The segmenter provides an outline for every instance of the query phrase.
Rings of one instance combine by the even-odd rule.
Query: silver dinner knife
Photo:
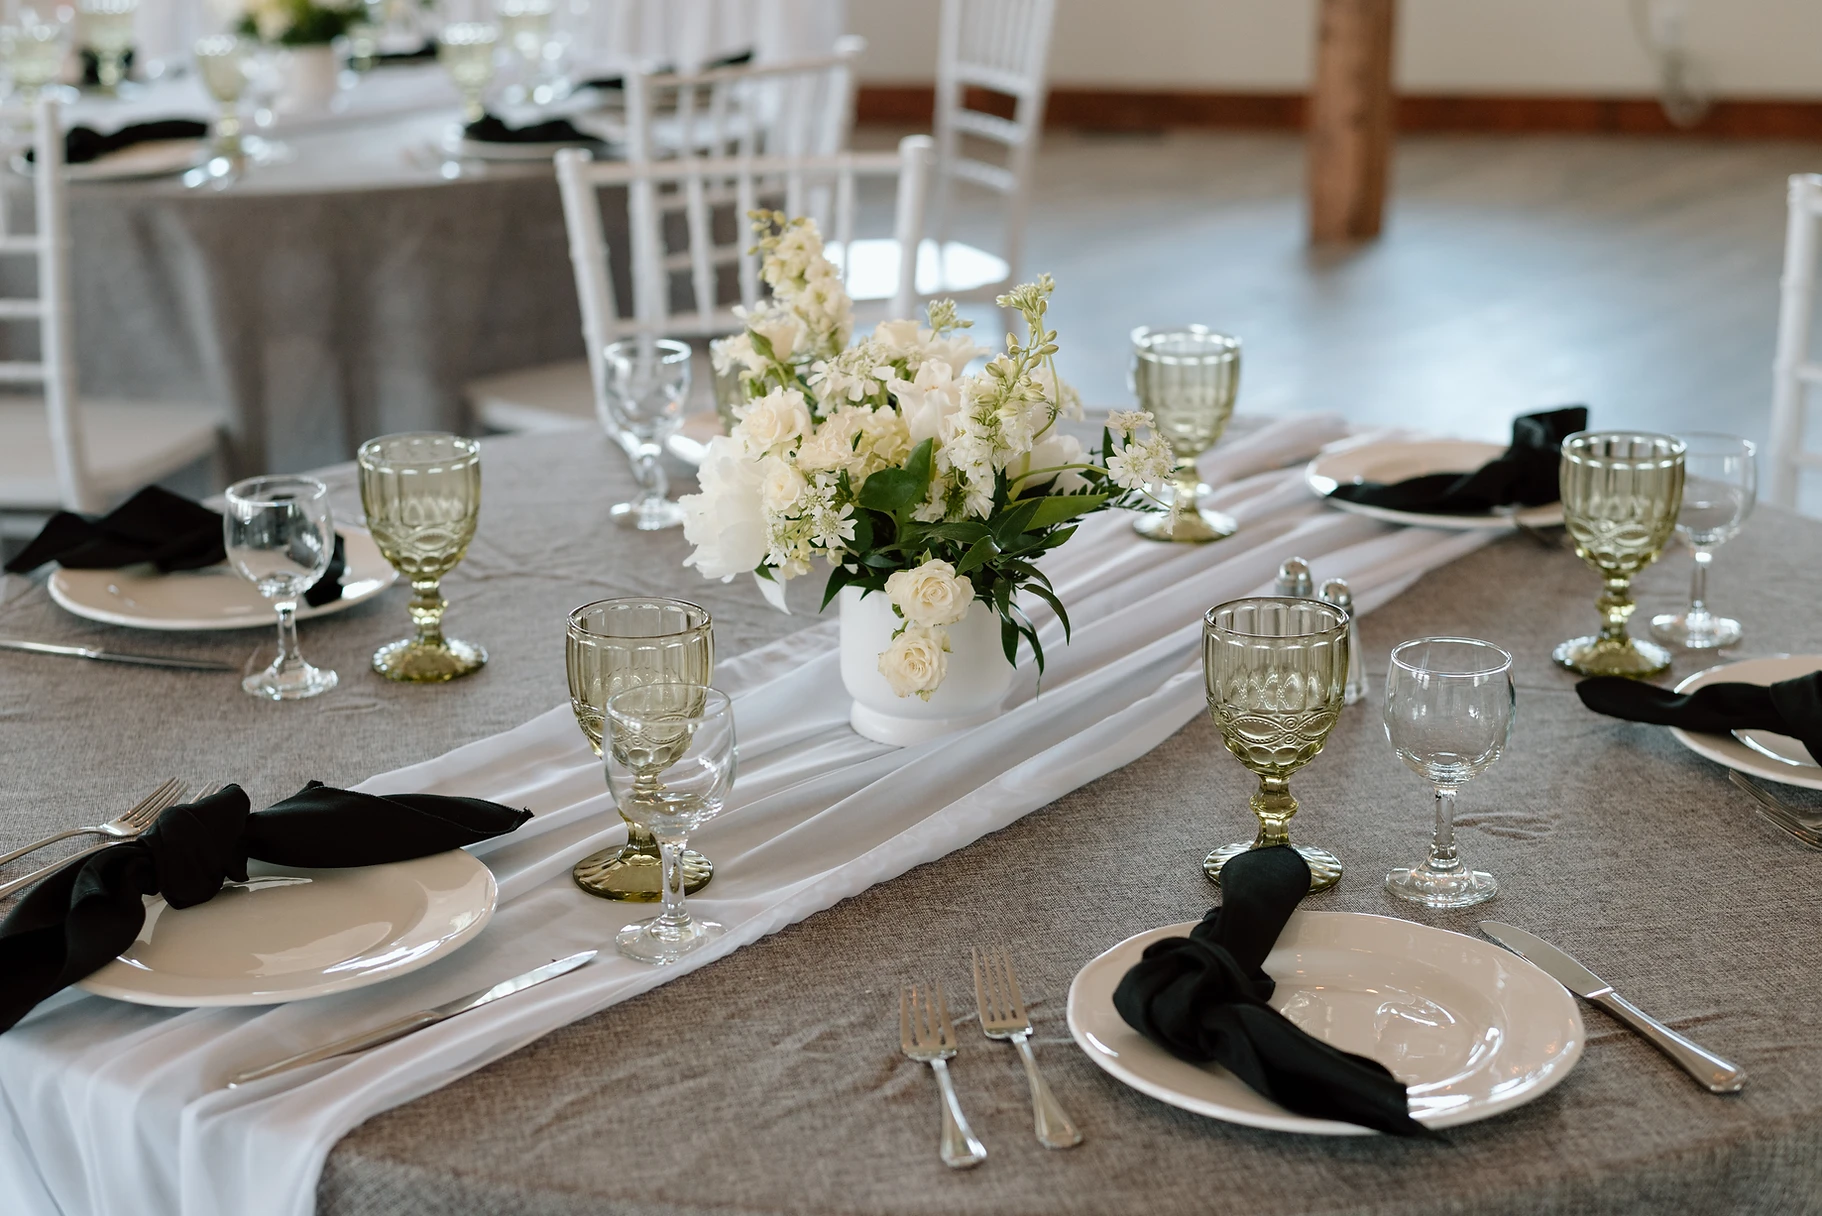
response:
[[[1596,1005],[1646,1038],[1714,1094],[1738,1093],[1747,1081],[1745,1071],[1651,1017],[1617,994],[1612,987],[1567,953],[1530,933],[1502,922],[1482,921],[1478,928],[1494,941],[1536,965],[1576,995]]]
[[[240,672],[241,665],[212,660],[177,657],[151,656],[109,651],[98,648],[63,645],[15,639],[0,639],[0,648],[27,652],[143,666],[217,672]]]
[[[421,1029],[575,970],[595,958],[598,951],[591,949],[560,959],[488,988],[439,1006],[414,1012],[378,1027],[234,1076],[225,1083],[229,1089],[340,1055],[357,1052],[392,1041]]]

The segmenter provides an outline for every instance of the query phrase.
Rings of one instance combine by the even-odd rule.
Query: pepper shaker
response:
[[[1366,698],[1368,690],[1357,620],[1354,613],[1351,591],[1346,581],[1340,578],[1330,578],[1322,584],[1318,598],[1348,614],[1349,622],[1348,638],[1349,644],[1349,659],[1344,695],[1344,704],[1351,705]]]
[[[1290,557],[1280,566],[1275,582],[1275,594],[1282,597],[1312,598],[1315,589],[1308,561],[1300,557]]]

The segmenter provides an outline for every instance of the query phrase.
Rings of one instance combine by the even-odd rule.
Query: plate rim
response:
[[[1304,483],[1318,498],[1338,510],[1403,526],[1419,526],[1461,531],[1474,530],[1510,530],[1522,525],[1537,528],[1558,526],[1563,523],[1561,502],[1516,510],[1508,514],[1451,515],[1401,511],[1331,498],[1339,482],[1319,467],[1326,461],[1341,456],[1381,448],[1413,448],[1446,445],[1471,445],[1488,449],[1494,456],[1506,450],[1506,446],[1489,441],[1466,439],[1431,438],[1400,440],[1393,439],[1377,440],[1320,453],[1304,466]]]
[[[409,865],[432,858],[444,858],[458,853],[485,877],[480,913],[467,925],[436,943],[435,948],[387,968],[351,974],[295,991],[214,994],[199,997],[147,992],[97,979],[115,967],[118,957],[74,985],[91,994],[134,1004],[165,1008],[224,1008],[274,1005],[346,992],[407,975],[447,956],[477,936],[491,921],[498,907],[498,880],[488,866],[465,849],[459,848],[398,862],[383,863],[379,866],[348,868],[375,869]],[[315,872],[311,868],[272,866],[276,871]]]
[[[1690,731],[1673,725],[1669,729],[1673,738],[1690,751],[1727,768],[1781,784],[1822,791],[1822,766],[1818,766],[1818,776],[1807,776],[1803,769],[1765,756],[1733,735],[1716,735]],[[1822,654],[1799,654],[1781,653],[1718,663],[1685,677],[1674,686],[1673,691],[1682,694],[1716,681],[1708,677],[1748,664],[1793,660],[1814,661],[1817,670],[1822,670]]]
[[[1097,1066],[1120,1083],[1176,1108],[1202,1117],[1259,1129],[1305,1135],[1374,1136],[1385,1134],[1374,1129],[1339,1121],[1318,1119],[1286,1111],[1265,1115],[1229,1108],[1223,1114],[1205,1109],[1207,1102],[1187,1106],[1184,1095],[1136,1074],[1083,1040],[1093,1037],[1078,1022],[1078,987],[1086,973],[1105,958],[1140,938],[1190,930],[1199,920],[1156,927],[1133,934],[1095,955],[1072,977],[1066,1000],[1066,1019],[1072,1040]],[[1531,1102],[1557,1086],[1579,1063],[1588,1039],[1576,998],[1559,982],[1526,959],[1485,939],[1393,916],[1375,913],[1299,909],[1292,916],[1378,921],[1461,938],[1501,953],[1505,963],[1535,974],[1560,995],[1575,1031],[1557,1066],[1552,1066],[1536,1085],[1522,1093],[1419,1120],[1430,1128],[1442,1128],[1489,1119]]]
[[[96,607],[73,598],[63,580],[64,568],[58,565],[46,581],[47,593],[60,608],[80,618],[118,627],[159,632],[227,632],[250,629],[270,629],[276,619],[266,614],[258,620],[182,618],[158,620]],[[345,595],[319,607],[301,605],[296,615],[297,620],[302,621],[335,614],[373,599],[397,583],[399,576],[397,570],[383,561],[386,573],[375,576],[379,584],[370,591],[356,596]],[[355,525],[341,525],[337,530],[344,533],[358,533],[372,543],[369,530]]]
[[[192,139],[179,139],[148,141],[175,145],[186,144],[194,145],[187,159],[181,164],[174,163],[169,167],[144,166],[110,172],[106,170],[108,155],[90,161],[64,165],[65,180],[72,182],[99,182],[144,180],[178,175],[207,163],[209,159],[210,144],[206,135]],[[18,174],[29,179],[35,174],[34,162],[26,161],[21,152],[10,159],[10,167]]]

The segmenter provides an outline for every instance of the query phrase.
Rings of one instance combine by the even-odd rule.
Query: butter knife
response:
[[[178,657],[152,656],[108,651],[92,647],[71,646],[15,639],[0,639],[0,648],[19,651],[143,666],[214,672],[239,672],[242,666],[213,660]]]
[[[439,1006],[414,1012],[375,1028],[231,1077],[226,1083],[227,1088],[234,1088],[303,1066],[377,1046],[575,970],[595,958],[597,951],[591,949],[560,959],[488,988]]]
[[[1611,986],[1565,952],[1530,933],[1502,922],[1482,921],[1478,926],[1489,938],[1539,967],[1576,995],[1596,1005],[1643,1036],[1714,1094],[1738,1093],[1747,1081],[1745,1071],[1651,1017],[1617,994]]]

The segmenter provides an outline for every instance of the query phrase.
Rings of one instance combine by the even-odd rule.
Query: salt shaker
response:
[[[1351,705],[1365,698],[1368,690],[1357,620],[1354,614],[1351,592],[1347,582],[1340,578],[1330,578],[1322,584],[1317,598],[1349,614],[1349,659],[1344,695],[1344,704]]]
[[[1308,562],[1300,557],[1291,557],[1280,566],[1275,582],[1275,594],[1282,597],[1311,598],[1314,592],[1314,585]]]

